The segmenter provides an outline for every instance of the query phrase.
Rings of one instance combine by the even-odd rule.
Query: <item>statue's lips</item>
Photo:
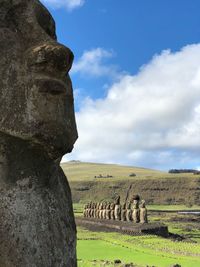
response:
[[[66,94],[66,84],[63,82],[59,80],[55,79],[45,78],[41,78],[43,79],[38,79],[37,78],[36,83],[38,87],[38,91],[42,93],[48,93],[54,95]]]

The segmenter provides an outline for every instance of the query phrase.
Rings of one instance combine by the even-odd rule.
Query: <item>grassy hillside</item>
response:
[[[200,178],[200,175],[186,174],[188,173],[182,174],[170,174],[166,172],[150,169],[138,167],[125,166],[114,164],[89,163],[76,161],[72,161],[66,163],[60,164],[67,176],[69,181],[90,181],[99,180],[103,181],[131,179],[147,179],[151,178],[160,179],[169,178],[186,177],[190,177],[196,179]],[[103,176],[111,175],[114,178],[94,178],[95,176],[99,176],[100,174]],[[134,173],[137,175],[134,177],[129,177],[130,173]]]
[[[72,191],[73,201],[76,202],[100,201],[105,200],[112,200],[119,194],[124,200],[128,189],[131,184],[132,188],[130,194],[139,194],[148,201],[148,204],[195,204],[200,205],[200,176],[191,174],[171,174],[164,172],[149,169],[109,164],[83,163],[84,162],[69,162],[61,165],[69,180]],[[111,178],[94,178],[101,176],[105,177],[112,176]],[[129,175],[133,173],[137,175],[133,177]]]
[[[100,164],[94,163],[76,162],[72,162],[74,161],[62,164],[61,165],[64,171],[67,175],[69,181],[91,181],[95,179],[94,177],[99,175],[106,176],[108,175],[113,176],[114,179],[118,179],[118,180],[129,177],[130,173],[134,173],[139,177],[156,176],[162,175],[162,172],[152,170],[148,169],[125,166],[124,166],[113,164]]]

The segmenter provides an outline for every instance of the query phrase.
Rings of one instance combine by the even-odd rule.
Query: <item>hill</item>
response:
[[[69,180],[72,191],[73,202],[82,202],[84,203],[91,200],[99,201],[104,200],[113,200],[117,194],[121,195],[122,199],[125,199],[127,190],[132,184],[132,188],[130,194],[140,194],[150,204],[195,204],[200,205],[200,176],[186,173],[177,174],[173,174],[156,170],[111,164],[88,163],[76,161],[60,164]]]

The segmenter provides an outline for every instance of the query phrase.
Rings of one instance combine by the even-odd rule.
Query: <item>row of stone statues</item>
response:
[[[125,221],[137,223],[148,223],[147,214],[147,210],[145,204],[145,200],[139,201],[139,199],[133,199],[132,201],[125,203],[121,205],[120,200],[119,196],[115,202],[116,203],[105,202],[101,202],[97,203],[91,202],[85,205],[83,213],[83,216],[89,218],[103,219],[110,220]]]

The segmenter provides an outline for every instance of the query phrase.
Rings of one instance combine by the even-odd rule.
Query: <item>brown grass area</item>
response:
[[[130,195],[134,194],[138,194],[147,201],[148,204],[173,204],[200,205],[200,178],[198,175],[188,174],[170,174],[166,172],[142,168],[109,164],[84,163],[82,162],[69,162],[61,165],[68,178],[72,191],[73,201],[76,203],[81,202],[109,200],[112,201],[117,195],[121,195],[122,201],[126,198],[127,189],[132,185]],[[113,178],[93,178],[101,174],[103,176],[111,175]],[[128,176],[133,172],[137,175],[133,177]]]

